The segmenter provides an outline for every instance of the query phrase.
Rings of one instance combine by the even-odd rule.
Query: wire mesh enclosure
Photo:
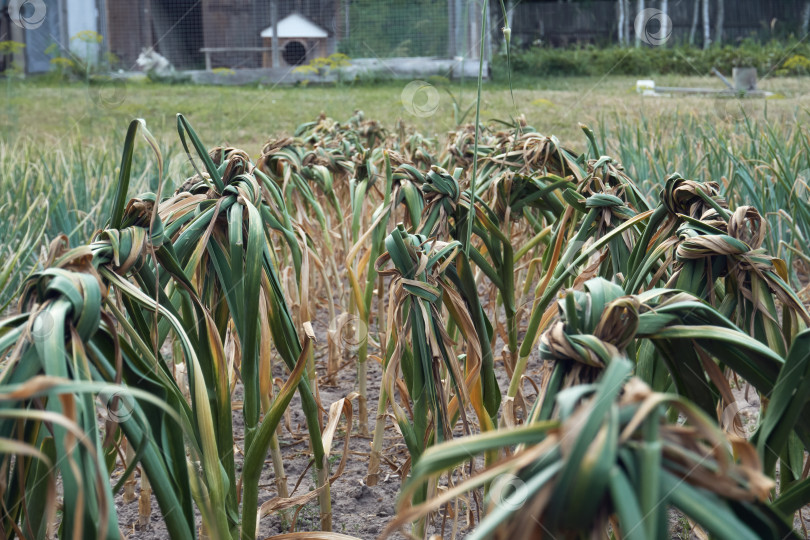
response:
[[[145,51],[158,53],[177,69],[200,69],[291,68],[340,52],[352,58],[381,59],[415,57],[478,59],[479,54],[483,3],[489,3],[484,52],[485,59],[490,59],[497,44],[503,41],[500,30],[503,25],[501,0],[0,0],[0,41],[24,42],[25,50],[12,59],[10,54],[0,55],[0,70],[21,63],[29,74],[53,69],[55,57],[84,59],[89,50],[93,60],[123,71],[137,69],[137,58]],[[810,24],[810,2],[806,0],[742,0],[737,2],[693,0],[504,0],[515,48],[593,44],[633,45],[636,20],[641,12],[663,13],[669,25],[666,31],[671,43],[690,43],[700,46],[722,35],[724,44],[734,44],[748,37],[763,40],[805,35]],[[76,36],[89,32],[99,35],[98,47],[90,48]],[[710,21],[715,37],[705,38],[706,19]]]
[[[176,69],[203,69],[288,68],[307,63],[316,58],[341,53],[353,58],[430,57],[439,58],[478,57],[480,37],[480,17],[485,0],[105,0],[29,0],[25,2],[0,0],[0,26],[6,39],[18,39],[26,43],[26,71],[39,72],[51,69],[50,60],[56,56],[82,55],[75,45],[75,36],[81,32],[91,32],[99,36],[100,47],[93,58],[108,60],[114,69],[137,70],[137,60],[143,52],[155,52],[166,58]],[[15,12],[33,7],[44,19],[36,24],[25,24],[33,14]],[[11,36],[11,30],[17,30],[18,37]]]
[[[448,17],[448,0],[416,0],[409,2],[403,2],[399,0],[360,0],[348,3],[348,10],[344,9],[343,17],[337,20],[336,31],[340,37],[339,50],[352,57],[443,56],[449,54]]]

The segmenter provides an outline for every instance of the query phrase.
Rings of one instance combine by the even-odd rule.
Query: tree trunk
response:
[[[618,0],[618,39],[620,46],[624,44],[625,18],[625,0]]]
[[[703,0],[702,18],[703,28],[703,49],[708,49],[711,43],[710,27],[709,12],[709,0]]]
[[[808,30],[810,30],[810,1],[806,1],[803,9],[801,15],[801,38],[804,38],[808,34]]]
[[[625,40],[625,45],[630,46],[630,32],[629,28],[632,24],[630,18],[632,14],[631,7],[631,0],[625,0],[625,30],[624,34]]]
[[[661,30],[661,34],[664,40],[663,39],[662,45],[666,46],[666,43],[668,40],[673,29],[670,26],[670,20],[668,14],[668,0],[661,0],[661,7],[660,9],[662,13],[661,22],[662,27]]]
[[[715,30],[715,43],[722,44],[724,25],[724,17],[725,13],[724,4],[724,0],[717,0],[717,6]]]
[[[642,13],[644,12],[645,8],[645,0],[637,0],[637,10],[636,17],[642,16],[643,17]],[[635,47],[640,47],[641,41],[641,36],[638,32],[636,28],[635,21],[633,26],[635,31]]]
[[[280,66],[280,55],[278,33],[278,0],[272,0],[270,5],[271,19],[271,24],[273,27],[273,34],[271,43],[272,51],[271,53],[272,57],[272,67],[276,68]]]
[[[694,0],[693,9],[693,15],[692,22],[690,30],[689,39],[689,44],[694,45],[698,22],[700,9],[699,8],[701,0]]]

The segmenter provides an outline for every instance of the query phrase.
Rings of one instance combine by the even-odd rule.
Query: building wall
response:
[[[131,68],[142,50],[151,47],[166,57],[179,69],[203,69],[205,56],[198,51],[204,47],[262,47],[260,32],[270,24],[270,0],[98,0],[105,5],[106,38],[110,51],[119,58],[124,69]],[[335,30],[336,22],[336,11],[343,0],[277,0],[279,20],[294,12],[299,12],[331,33],[327,47],[330,53],[336,50]],[[262,52],[235,52],[231,53],[217,53],[212,56],[213,67],[243,68],[260,67],[262,63]]]
[[[0,10],[0,41],[21,41],[20,37],[13,36],[12,32],[15,28],[11,21],[6,8],[2,7]],[[6,55],[0,55],[0,72],[6,70],[14,60]]]
[[[70,46],[62,4],[59,0],[43,0],[46,7],[46,14],[40,26],[34,29],[31,28],[24,30],[25,54],[25,73],[40,73],[49,71],[51,67],[51,56],[45,53],[46,49],[56,42],[65,50]]]
[[[259,2],[248,0],[202,0],[202,28],[204,39],[204,47],[260,47],[259,33],[255,30],[256,26],[256,14]],[[218,53],[214,59],[214,67],[222,66],[234,69],[258,67],[260,63],[261,54],[252,52],[235,52],[231,53]]]
[[[153,48],[159,53],[166,57],[179,69],[191,69],[202,68],[204,60],[199,50],[204,44],[202,25],[202,4],[196,0],[106,0],[108,32],[106,36],[111,52],[119,58],[124,69],[133,69],[139,55],[144,49]]]
[[[120,59],[123,66],[133,66],[143,47],[143,43],[153,43],[151,29],[147,22],[149,15],[149,4],[143,0],[107,0],[107,23],[109,31],[106,37],[109,50]]]
[[[101,49],[100,44],[72,38],[82,32],[99,32],[99,11],[96,0],[69,0],[63,10],[65,18],[65,27],[71,53],[77,57],[93,63],[98,61]]]

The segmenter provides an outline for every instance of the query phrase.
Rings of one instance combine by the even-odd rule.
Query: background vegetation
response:
[[[759,76],[780,77],[810,74],[810,43],[796,40],[792,41],[773,40],[764,43],[756,40],[744,40],[739,44],[715,46],[706,49],[687,45],[673,45],[666,47],[622,47],[614,45],[602,46],[589,45],[566,47],[535,46],[513,50],[512,67],[515,76],[598,76],[603,74],[620,75],[632,75],[646,78],[650,76],[672,74],[687,76],[702,76],[710,73],[712,68],[716,68],[729,78],[734,67],[753,67],[757,69]],[[506,63],[504,58],[493,63],[494,77],[498,80],[506,80]]]

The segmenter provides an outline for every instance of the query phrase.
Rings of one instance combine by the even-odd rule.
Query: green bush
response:
[[[536,46],[521,50],[513,50],[512,65],[515,75],[544,76],[597,76],[607,74],[647,76],[668,74],[705,75],[714,67],[724,73],[729,73],[737,66],[755,67],[761,77],[767,74],[783,76],[810,74],[810,43],[775,41],[760,43],[753,40],[746,40],[735,46],[729,45],[714,47],[705,50],[685,45],[670,47],[624,47],[612,46],[600,47],[592,45],[563,48]],[[506,80],[506,54],[502,52],[503,58],[493,62],[493,77],[497,80]]]

